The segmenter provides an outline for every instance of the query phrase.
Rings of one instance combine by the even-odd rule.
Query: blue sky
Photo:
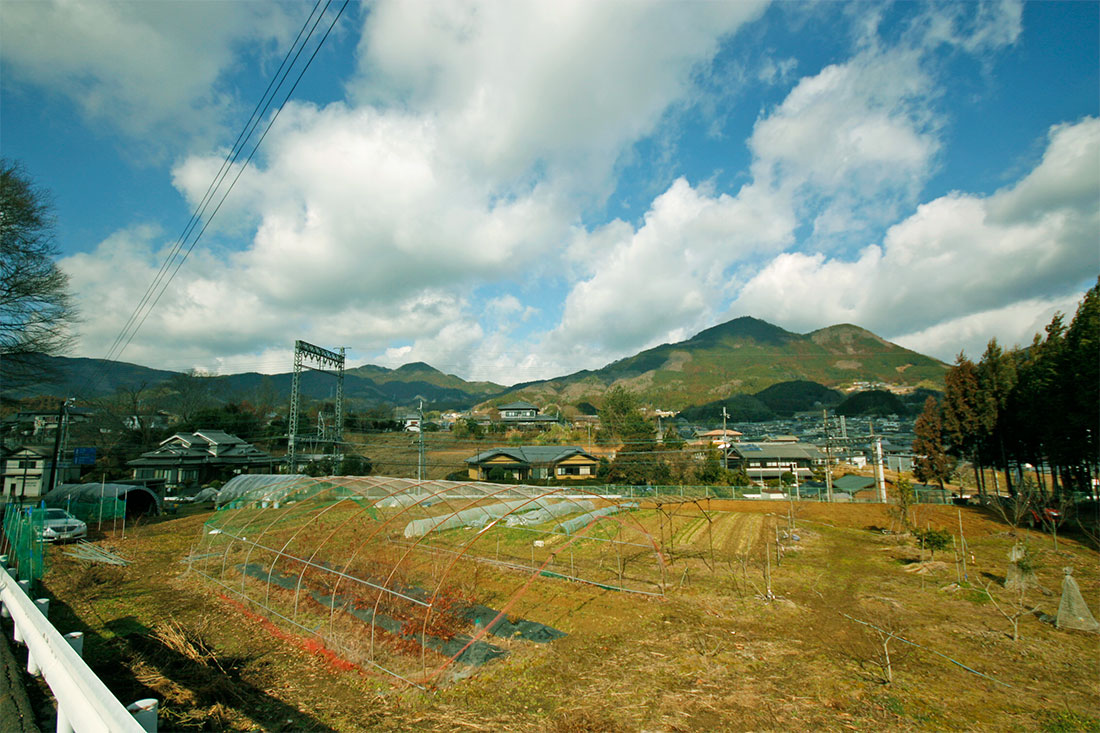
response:
[[[743,314],[801,332],[849,321],[908,347],[950,361],[961,349],[976,357],[990,337],[1023,344],[1059,310],[1069,314],[1100,272],[1100,3],[896,3],[472,2],[351,4],[215,219],[120,358],[172,370],[288,372],[294,339],[348,349],[350,362],[392,366],[419,360],[466,378],[512,383],[589,369]],[[75,356],[105,357],[139,303],[310,10],[300,3],[14,2],[0,5],[0,149],[53,194],[61,259],[83,312]]]

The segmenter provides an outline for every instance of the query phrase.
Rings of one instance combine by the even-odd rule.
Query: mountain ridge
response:
[[[709,327],[682,341],[662,344],[612,362],[600,368],[506,386],[490,382],[469,382],[418,360],[394,369],[368,364],[346,369],[344,391],[351,408],[381,404],[408,405],[420,399],[435,409],[466,409],[477,406],[486,407],[520,399],[542,404],[574,405],[584,402],[598,404],[604,391],[616,385],[632,390],[652,406],[675,410],[711,403],[739,394],[752,395],[779,383],[807,381],[832,389],[862,381],[937,388],[948,365],[890,342],[855,324],[838,324],[799,335],[756,317],[744,316]],[[155,388],[173,378],[176,373],[123,362],[111,362],[83,357],[44,357],[62,377],[56,385],[31,391],[13,390],[8,396],[55,395],[99,398],[120,389]],[[291,372],[272,375],[252,373],[207,377],[225,400],[264,390],[281,400],[289,399]],[[303,373],[302,394],[313,399],[332,399],[335,383],[321,373]]]

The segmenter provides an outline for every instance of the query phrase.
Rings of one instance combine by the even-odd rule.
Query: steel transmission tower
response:
[[[345,350],[342,346],[337,353],[300,340],[296,340],[295,347],[288,435],[288,452],[287,461],[289,473],[295,473],[297,465],[297,444],[299,416],[300,388],[300,376],[303,367],[323,371],[326,366],[336,370],[337,384],[335,411],[335,423],[332,433],[333,455],[335,459],[342,440],[343,387],[345,360]]]

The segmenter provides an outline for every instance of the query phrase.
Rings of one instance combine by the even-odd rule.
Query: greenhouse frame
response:
[[[636,504],[574,488],[367,477],[245,476],[235,477],[221,489],[215,502],[221,507],[204,526],[201,539],[189,560],[190,570],[225,596],[292,633],[318,638],[324,646],[352,664],[382,671],[412,685],[428,687],[473,674],[478,666],[527,645],[548,643],[566,633],[552,625],[554,599],[562,595],[593,594],[608,590],[652,596],[664,595],[666,563],[659,545],[634,516]]]

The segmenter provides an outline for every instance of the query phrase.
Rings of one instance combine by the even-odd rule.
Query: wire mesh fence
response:
[[[43,537],[46,515],[46,509],[41,506],[23,506],[8,504],[3,519],[3,537],[0,543],[0,554],[8,555],[8,562],[18,580],[36,581],[44,575],[46,568],[45,541]]]

